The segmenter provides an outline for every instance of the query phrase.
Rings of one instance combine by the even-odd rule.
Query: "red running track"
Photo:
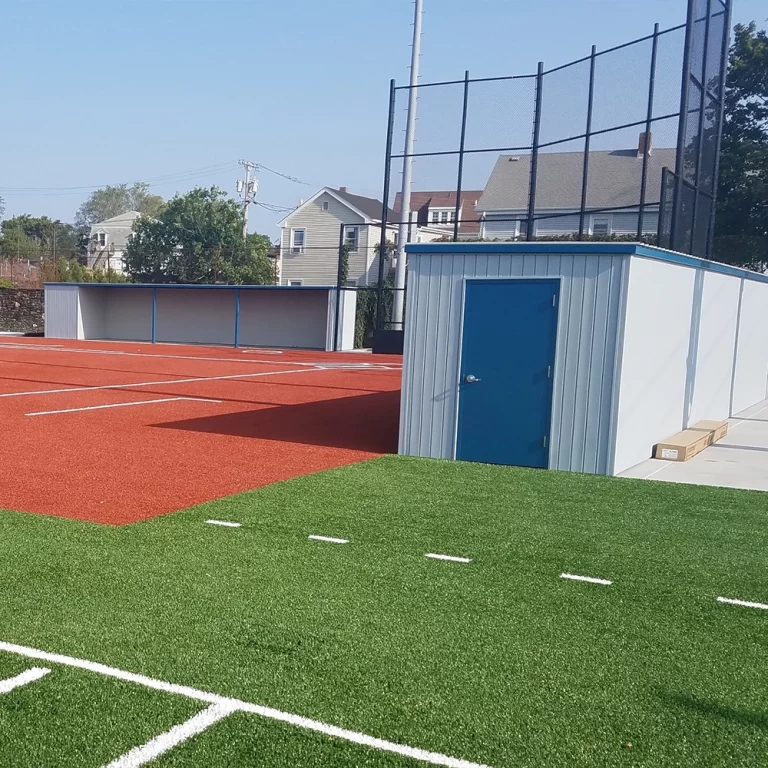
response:
[[[115,525],[131,523],[279,481],[372,458],[397,449],[401,364],[400,357],[301,351],[254,350],[112,342],[88,342],[0,337],[0,508],[53,515]]]

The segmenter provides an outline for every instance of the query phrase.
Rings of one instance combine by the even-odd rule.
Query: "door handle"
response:
[[[464,377],[464,381],[469,384],[480,382],[482,380],[471,374],[469,374]]]

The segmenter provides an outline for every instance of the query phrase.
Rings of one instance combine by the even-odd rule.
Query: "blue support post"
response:
[[[239,287],[235,289],[235,314],[234,337],[234,346],[236,349],[239,345],[239,333],[240,305],[240,289]]]
[[[151,337],[152,344],[156,343],[156,327],[157,305],[157,288],[153,286],[152,291],[152,316]]]

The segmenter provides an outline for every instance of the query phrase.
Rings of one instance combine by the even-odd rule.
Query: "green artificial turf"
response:
[[[389,457],[284,483],[131,526],[114,528],[14,512],[0,512],[0,639],[94,661],[280,709],[386,739],[494,766],[565,768],[601,766],[765,766],[768,743],[768,612],[719,604],[717,595],[768,602],[765,562],[768,540],[768,494],[487,466]],[[0,766],[100,766],[190,716],[206,705],[51,664],[51,675],[0,697]],[[238,712],[152,763],[161,767],[417,766],[417,762]],[[0,680],[39,663],[0,652]],[[560,580],[563,571],[614,580],[610,587]],[[473,558],[469,565],[426,559],[427,551]],[[307,540],[309,533],[348,538],[346,546]],[[206,526],[208,518],[241,522],[239,529]]]

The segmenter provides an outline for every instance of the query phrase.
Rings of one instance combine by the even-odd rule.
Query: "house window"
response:
[[[301,228],[302,229],[291,229],[291,238],[290,245],[292,254],[303,254],[305,245],[305,229]]]
[[[434,210],[431,214],[432,219],[432,223],[436,224],[439,223],[439,216],[440,216],[439,212],[435,211]]]
[[[288,280],[288,285],[291,286],[295,287],[302,286],[303,284],[303,279],[290,279],[292,280]]]
[[[99,232],[97,236],[97,242],[100,248],[101,247],[106,247],[107,239],[107,235],[103,232]]]
[[[359,234],[359,228],[355,226],[353,227],[345,227],[345,237],[344,241],[351,252],[357,252],[358,248]]]
[[[346,282],[346,286],[349,287],[357,287],[359,281],[355,280],[350,280],[349,278]]]
[[[440,223],[442,224],[446,224],[448,223],[448,219],[449,213],[448,211],[442,211],[440,214]]]
[[[450,223],[455,223],[456,219],[456,215],[455,210],[453,211],[451,211],[449,215],[449,219]]]
[[[323,201],[322,206],[322,210],[324,211],[328,211],[329,209],[329,201],[325,200],[327,201]]]
[[[611,216],[593,216],[592,219],[591,234],[594,236],[606,236],[611,234]]]

